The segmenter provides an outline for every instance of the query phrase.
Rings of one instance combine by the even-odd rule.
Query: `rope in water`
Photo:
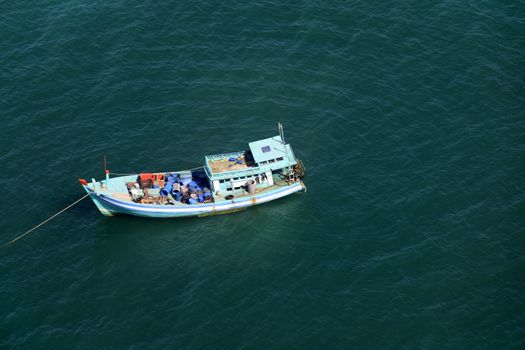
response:
[[[47,219],[24,233],[20,235],[8,242],[0,246],[0,249],[10,245],[27,235],[34,230],[48,222],[57,216],[64,212],[78,203],[90,195],[88,194],[85,195],[68,206]]]

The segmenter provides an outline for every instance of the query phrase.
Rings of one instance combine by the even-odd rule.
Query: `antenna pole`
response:
[[[290,159],[289,154],[286,148],[286,144],[284,139],[284,135],[283,126],[281,122],[278,122],[278,124],[279,132],[282,144],[284,148],[284,151],[286,155],[288,162],[290,162]]]
[[[106,155],[104,155],[104,169],[106,181],[105,184],[107,186],[109,182],[109,170],[107,170],[107,166]]]
[[[281,122],[278,122],[278,127],[281,140],[283,145],[285,145],[284,134],[283,127]]]

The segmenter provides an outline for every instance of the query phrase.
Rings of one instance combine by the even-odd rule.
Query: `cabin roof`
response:
[[[280,136],[273,137],[249,143],[250,151],[252,157],[246,158],[246,152],[237,152],[209,155],[205,157],[205,168],[211,180],[227,179],[242,176],[247,176],[259,174],[264,172],[291,166],[297,163],[293,150],[289,144],[283,145]],[[235,162],[230,162],[230,158],[241,160],[243,161],[239,163]]]
[[[260,163],[266,161],[274,159],[281,158],[287,159],[290,154],[293,160],[293,155],[288,152],[290,149],[289,145],[285,145],[283,144],[280,136],[275,136],[273,137],[249,143],[250,150],[256,163]]]

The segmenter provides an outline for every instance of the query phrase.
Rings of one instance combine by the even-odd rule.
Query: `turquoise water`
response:
[[[6,242],[84,195],[76,178],[103,178],[103,155],[107,155],[110,170],[119,173],[190,168],[202,164],[204,154],[243,149],[247,142],[277,134],[276,121],[285,123],[285,135],[307,167],[307,192],[231,215],[192,219],[152,220],[128,217],[103,218],[91,202],[85,201],[0,253],[0,348],[14,349],[516,349],[525,347],[524,238],[525,44],[525,5],[509,1],[370,1],[282,2],[270,0],[256,3],[202,1],[182,2],[49,0],[0,3],[0,107],[2,122],[0,143],[1,243]]]

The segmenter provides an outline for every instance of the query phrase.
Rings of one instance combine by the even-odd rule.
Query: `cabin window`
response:
[[[277,157],[277,161],[282,161],[285,159],[283,157],[279,157],[278,159]]]
[[[221,182],[219,183],[224,183],[226,181],[223,179],[219,181]]]
[[[267,164],[267,161],[263,161],[259,163],[261,164],[259,165],[263,165]]]
[[[225,189],[227,190],[225,191],[230,191],[233,189],[230,187]]]
[[[275,159],[271,159],[270,158],[269,163],[274,163],[275,161]]]
[[[271,147],[269,146],[265,146],[261,148],[261,149],[263,153],[267,153],[271,151]]]

